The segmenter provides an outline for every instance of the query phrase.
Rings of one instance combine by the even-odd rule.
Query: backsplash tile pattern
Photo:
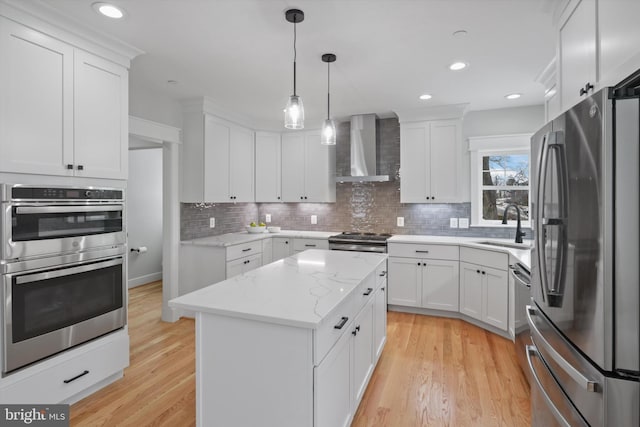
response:
[[[467,229],[449,229],[449,218],[470,218],[471,203],[435,204],[401,204],[399,175],[400,157],[400,127],[397,118],[377,120],[377,160],[378,174],[390,174],[392,181],[381,183],[338,183],[336,190],[336,203],[272,203],[250,204],[181,204],[181,236],[183,240],[240,231],[249,223],[258,219],[264,222],[266,213],[272,215],[271,225],[277,225],[286,229],[309,230],[384,232],[395,234],[420,234],[477,237],[512,238],[516,231],[512,228],[474,227]],[[338,124],[336,155],[336,168],[338,176],[350,174],[349,121]],[[208,227],[210,216],[216,217],[216,226],[213,230]],[[404,217],[405,227],[396,227],[397,216]],[[310,215],[317,215],[319,222],[315,225],[311,224]],[[527,238],[531,236],[530,230],[526,230]]]

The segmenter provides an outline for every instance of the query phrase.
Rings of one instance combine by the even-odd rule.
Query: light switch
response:
[[[266,223],[270,223],[271,221],[271,214],[266,214],[265,217],[265,221]]]
[[[215,228],[215,217],[210,217],[210,221],[209,224],[210,228]]]
[[[311,224],[317,224],[317,215],[311,215]]]
[[[469,218],[458,218],[458,224],[459,228],[469,228]]]
[[[397,226],[400,227],[404,227],[404,217],[397,217]]]
[[[450,218],[450,228],[458,228],[458,218]]]

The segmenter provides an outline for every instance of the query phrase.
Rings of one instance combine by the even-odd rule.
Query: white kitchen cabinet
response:
[[[265,238],[267,239],[262,240],[262,265],[266,265],[272,262],[273,260],[273,239],[269,238]]]
[[[226,263],[226,277],[227,279],[247,272],[260,267],[262,264],[262,258],[261,254],[257,254],[230,261]]]
[[[640,2],[636,0],[601,0],[596,3],[598,8],[599,64],[599,78],[602,87],[616,84],[640,68],[640,25],[638,25],[638,16],[640,16]]]
[[[445,245],[399,244],[394,243],[389,245],[389,304],[400,305],[450,311],[458,311],[459,287],[459,265],[458,260],[459,254],[458,247]]]
[[[377,280],[377,289],[374,296],[374,304],[373,308],[374,314],[374,365],[380,357],[386,341],[387,319],[387,263],[385,262],[376,270]]]
[[[0,49],[3,53],[3,60],[0,64],[0,148],[0,170],[7,172],[120,179],[127,179],[128,139],[128,72],[126,68],[74,47],[47,35],[0,17]]]
[[[579,0],[571,3],[567,8],[566,16],[559,29],[559,51],[561,102],[565,109],[575,104],[582,98],[592,94],[592,90],[584,90],[586,85],[594,86],[597,81],[596,32],[596,0]]]
[[[282,202],[335,202],[335,146],[328,146],[320,144],[320,131],[285,133],[282,136]]]
[[[280,259],[285,258],[293,254],[293,238],[287,238],[273,237],[272,240],[272,261],[276,261]]]
[[[508,330],[509,291],[508,276],[508,258],[506,254],[490,251],[484,251],[477,249],[462,248],[461,252],[460,275],[460,312],[504,331]]]
[[[369,301],[355,318],[352,327],[352,379],[352,397],[354,413],[365,391],[374,367],[375,353],[373,346],[374,333],[373,304],[371,297]]]
[[[282,183],[281,134],[269,132],[256,132],[255,141],[255,200],[257,203],[270,202],[278,202],[282,201]]]
[[[182,198],[184,202],[254,202],[254,133],[250,130],[201,111],[186,110],[184,116],[183,130],[184,134],[182,162],[183,180]]]
[[[459,177],[460,173],[461,141],[461,120],[439,120],[432,121],[401,123],[401,140],[400,147],[401,155],[400,166],[401,186],[400,191],[401,203],[448,203],[461,201]]]
[[[328,250],[329,246],[328,239],[303,238],[294,238],[293,241],[293,249],[294,253],[302,252],[302,251],[310,249],[321,249]]]

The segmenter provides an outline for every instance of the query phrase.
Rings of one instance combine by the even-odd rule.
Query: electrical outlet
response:
[[[458,218],[450,218],[450,228],[458,228]]]
[[[469,218],[458,218],[458,222],[459,228],[469,228]]]
[[[400,227],[404,227],[404,217],[397,217],[397,226]]]
[[[270,223],[271,221],[271,214],[266,214],[265,217],[265,221],[266,223]]]
[[[215,217],[210,217],[210,221],[209,224],[210,228],[215,228]]]
[[[315,225],[316,223],[317,225],[317,215],[311,215],[311,224]]]

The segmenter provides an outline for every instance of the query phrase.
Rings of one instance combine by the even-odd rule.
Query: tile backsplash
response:
[[[336,203],[291,203],[181,204],[181,240],[241,231],[252,221],[264,221],[266,213],[272,216],[271,225],[280,226],[284,229],[340,231],[353,230],[357,231],[399,234],[422,234],[478,237],[511,238],[516,234],[514,228],[475,227],[464,229],[449,228],[450,218],[471,218],[471,203],[433,204],[400,204],[399,164],[400,160],[400,127],[397,118],[377,120],[377,161],[378,173],[391,175],[391,182],[355,183],[336,184]],[[339,123],[336,151],[336,168],[338,176],[350,174],[349,122]],[[396,227],[396,217],[404,217],[404,227]],[[216,217],[216,228],[209,228],[209,217]],[[317,225],[311,225],[311,215],[317,215]],[[531,230],[525,230],[529,238]]]

